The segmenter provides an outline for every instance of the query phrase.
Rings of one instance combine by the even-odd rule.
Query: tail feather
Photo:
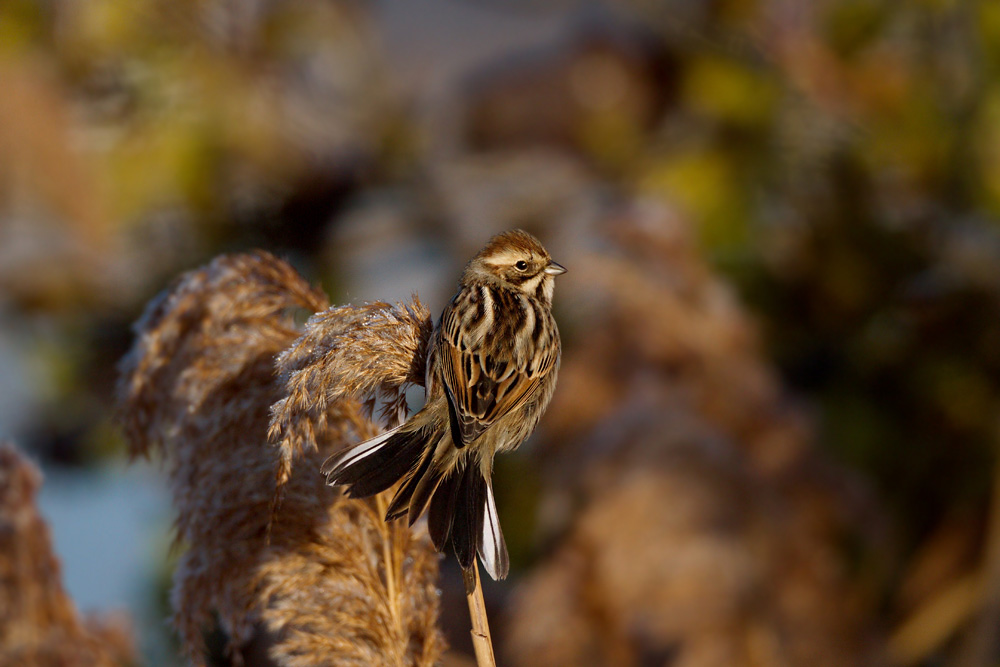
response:
[[[428,528],[433,544],[438,551],[443,551],[451,535],[456,506],[462,481],[464,477],[464,468],[454,468],[439,484],[432,497],[428,511]]]
[[[451,540],[459,563],[463,569],[468,569],[473,564],[482,530],[484,515],[482,509],[485,502],[485,481],[475,462],[470,460],[466,464],[462,474],[453,518]]]
[[[347,494],[352,497],[367,497],[384,491],[401,479],[406,479],[394,495],[386,514],[387,521],[407,515],[411,526],[427,509],[429,533],[435,547],[441,552],[450,542],[463,569],[473,566],[477,552],[484,567],[494,580],[506,578],[509,568],[509,557],[497,514],[493,490],[476,457],[468,454],[448,471],[434,458],[443,434],[435,430],[424,428],[405,431],[398,428],[367,441],[328,461],[323,468],[330,484],[348,485]]]
[[[350,497],[361,498],[372,496],[389,488],[416,467],[428,436],[423,429],[412,431],[401,431],[397,428],[359,445],[335,459],[328,461],[323,468],[331,485],[348,485],[347,493]]]
[[[484,566],[494,580],[505,579],[509,570],[509,557],[497,514],[492,487],[490,480],[485,480],[486,498],[483,508],[483,524],[482,537],[479,547],[479,553]]]
[[[332,484],[336,483],[336,477],[346,468],[366,457],[375,453],[386,444],[387,440],[400,431],[402,425],[387,431],[375,437],[361,443],[340,454],[332,456],[325,461],[321,469],[321,473],[328,476],[328,481]]]
[[[433,466],[419,481],[415,487],[410,498],[408,510],[409,522],[411,526],[419,517],[424,512],[440,484],[444,473],[443,469],[439,466]]]
[[[390,503],[385,516],[386,522],[398,519],[407,515],[409,506],[409,501],[416,485],[423,477],[431,466],[431,456],[429,452],[425,452],[413,473],[408,477],[407,481],[398,488]]]
[[[424,507],[414,508],[411,499],[416,491],[432,477],[440,478],[440,474],[433,460],[437,444],[440,439],[440,434],[436,433],[423,445],[423,456],[416,468],[410,475],[406,483],[399,488],[392,500],[386,514],[386,521],[393,520],[409,514],[409,524],[412,525],[418,518]]]

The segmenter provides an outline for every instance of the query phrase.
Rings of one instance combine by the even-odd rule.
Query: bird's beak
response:
[[[544,270],[545,274],[556,276],[564,273],[568,270],[561,265],[551,260],[548,265]]]

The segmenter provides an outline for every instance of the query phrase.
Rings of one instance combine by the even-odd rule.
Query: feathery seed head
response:
[[[136,664],[137,657],[127,618],[117,615],[98,617],[91,614],[81,617],[63,586],[59,559],[54,552],[49,528],[39,512],[36,499],[42,476],[34,464],[13,444],[0,441],[0,602],[0,665],[58,665],[62,667],[113,667],[117,665]]]
[[[314,665],[436,665],[445,646],[437,626],[436,555],[428,536],[400,522],[384,523],[386,497],[352,500],[327,487],[317,470],[326,457],[349,442],[377,432],[363,405],[376,395],[395,407],[407,382],[422,378],[421,351],[431,328],[429,313],[416,301],[394,307],[387,304],[334,308],[285,262],[263,252],[219,258],[182,278],[171,290],[152,303],[137,327],[135,345],[121,365],[118,403],[132,454],[160,453],[167,461],[175,510],[177,541],[186,547],[173,579],[174,622],[189,658],[197,666],[205,663],[203,632],[214,616],[227,635],[234,663],[240,648],[254,637],[268,637],[270,657],[276,664],[299,667]],[[294,313],[301,309],[317,312],[303,328],[296,325]],[[268,443],[269,428],[279,446]]]

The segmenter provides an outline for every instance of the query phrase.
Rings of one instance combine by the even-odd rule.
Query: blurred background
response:
[[[83,612],[122,613],[130,622],[142,665],[180,664],[165,618],[171,566],[169,494],[155,462],[128,466],[113,415],[116,364],[131,343],[131,326],[146,302],[178,276],[221,253],[263,248],[288,260],[339,303],[419,296],[436,314],[450,298],[464,262],[497,231],[519,226],[536,234],[569,272],[559,279],[555,306],[565,345],[559,391],[539,430],[521,451],[498,460],[497,497],[512,559],[512,579],[486,588],[499,652],[508,665],[997,665],[1000,650],[1000,5],[988,0],[816,0],[578,0],[196,0],[6,0],[0,7],[0,432],[31,454],[46,474],[38,505],[51,526],[68,591]],[[470,651],[459,574],[445,562],[443,624],[457,662]]]

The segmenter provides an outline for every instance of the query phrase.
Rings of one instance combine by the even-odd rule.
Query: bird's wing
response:
[[[500,359],[501,351],[510,349],[511,341],[493,340],[498,336],[514,334],[494,324],[489,333],[471,341],[476,327],[461,328],[461,312],[475,312],[478,295],[475,289],[459,296],[443,314],[437,343],[442,377],[448,399],[456,447],[461,447],[473,441],[494,422],[524,404],[556,365],[559,348],[544,336],[527,336],[527,349],[518,354],[507,353]],[[554,327],[548,327],[549,335],[558,335]]]

